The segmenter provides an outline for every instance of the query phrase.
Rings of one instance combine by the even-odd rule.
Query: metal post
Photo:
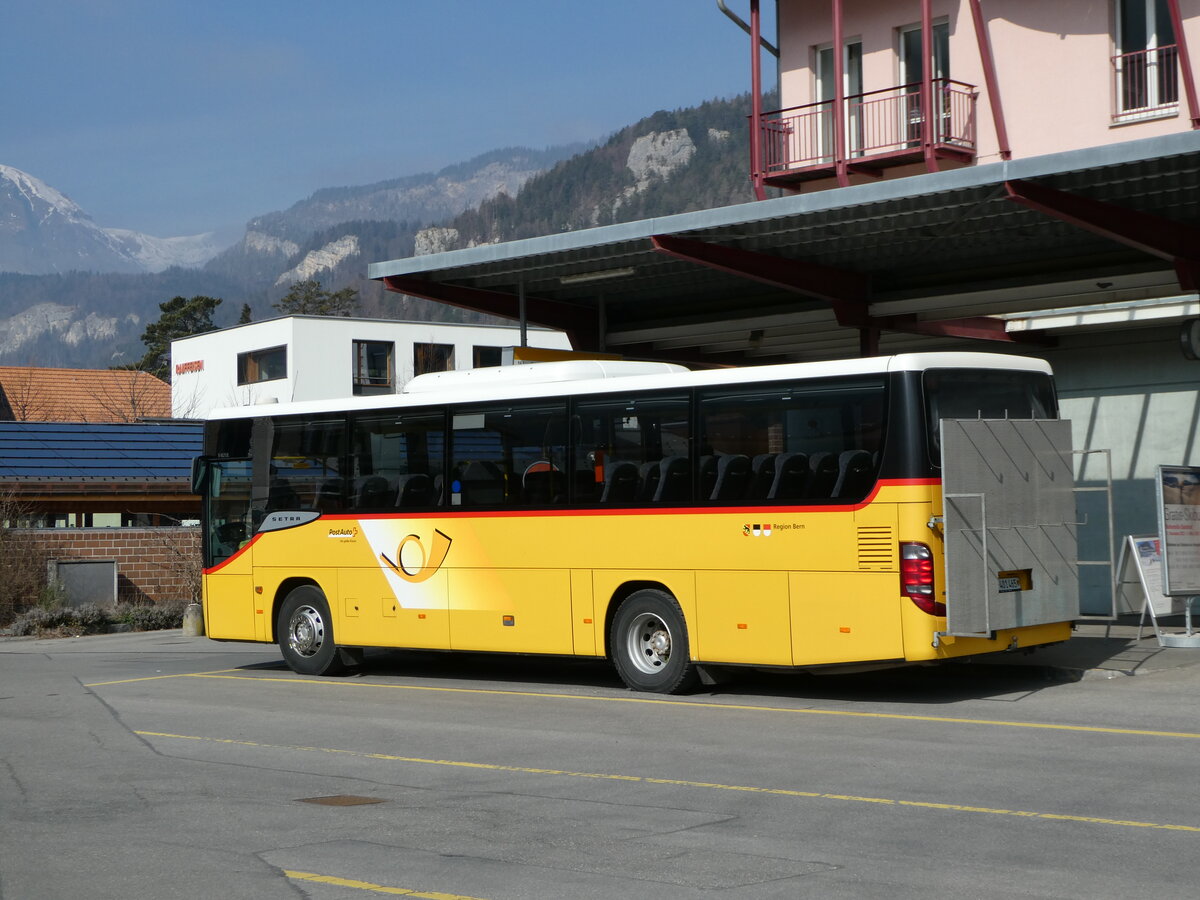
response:
[[[1188,104],[1188,113],[1192,128],[1196,129],[1200,128],[1200,105],[1198,105],[1196,85],[1178,0],[1167,0],[1168,7],[1177,46],[1178,62]]]
[[[1007,133],[995,63],[981,7],[981,0],[970,0],[970,6],[978,48],[983,69],[988,98],[997,137],[999,153],[1002,160],[1010,160],[1012,155]]]
[[[880,329],[877,327],[868,325],[859,328],[860,357],[870,357],[879,355]]]
[[[522,276],[518,283],[518,299],[519,313],[520,335],[520,347],[527,347],[527,324],[526,303],[525,284]]]
[[[603,293],[599,293],[597,301],[597,330],[598,334],[597,345],[598,352],[606,352],[606,338],[607,324],[606,303]]]
[[[755,195],[758,200],[766,200],[765,177],[762,141],[762,112],[761,32],[760,0],[751,0],[750,16],[751,20],[751,95],[752,105],[750,147],[752,163],[752,177]]]
[[[924,108],[922,118],[921,129],[922,143],[927,170],[934,173],[938,170],[933,144],[933,117],[935,113],[933,87],[933,67],[934,61],[932,23],[932,0],[921,0],[922,32],[922,71],[921,104]]]
[[[848,186],[849,182],[846,154],[846,122],[844,74],[844,29],[842,0],[833,0],[832,8],[833,20],[833,44],[834,82],[833,115],[835,170],[839,186]]]

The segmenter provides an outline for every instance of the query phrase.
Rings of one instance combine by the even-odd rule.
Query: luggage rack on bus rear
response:
[[[934,647],[946,636],[994,638],[996,631],[1098,617],[1082,617],[1079,606],[1080,566],[1113,565],[1111,467],[1104,487],[1075,487],[1069,420],[979,420],[942,420],[944,534],[946,553],[946,630],[934,634]],[[1078,519],[1076,496],[1084,492],[1105,492],[1108,506],[1108,560],[1079,560],[1077,529],[1087,523]]]

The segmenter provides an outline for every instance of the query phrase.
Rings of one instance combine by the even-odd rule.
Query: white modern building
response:
[[[398,392],[410,378],[429,372],[500,365],[513,359],[511,349],[521,345],[521,329],[516,326],[463,325],[420,321],[402,321],[313,316],[286,316],[210,332],[172,341],[172,415],[177,418],[202,418],[216,408]],[[527,329],[525,347],[569,351],[572,345],[564,332],[532,326]]]

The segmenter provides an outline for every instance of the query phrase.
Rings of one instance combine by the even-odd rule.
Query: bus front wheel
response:
[[[277,625],[278,643],[284,659],[293,671],[307,675],[337,675],[345,668],[334,642],[333,627],[328,603],[322,591],[313,585],[302,585],[292,590],[285,599],[281,608]]]
[[[679,693],[693,688],[698,680],[697,669],[691,661],[687,630],[682,610],[675,598],[665,592],[654,589],[643,589],[632,594],[622,602],[612,622],[610,644],[613,662],[621,678],[628,687],[634,690],[664,693]]]

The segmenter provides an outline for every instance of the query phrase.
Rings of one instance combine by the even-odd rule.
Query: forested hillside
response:
[[[501,195],[459,215],[448,224],[459,233],[453,247],[526,238],[596,226],[748,202],[754,198],[748,175],[748,132],[749,94],[729,100],[713,100],[694,107],[671,112],[661,111],[618,132],[597,148],[576,156],[531,179],[515,198]],[[664,136],[655,146],[651,136]],[[637,156],[640,148],[650,159]]]

